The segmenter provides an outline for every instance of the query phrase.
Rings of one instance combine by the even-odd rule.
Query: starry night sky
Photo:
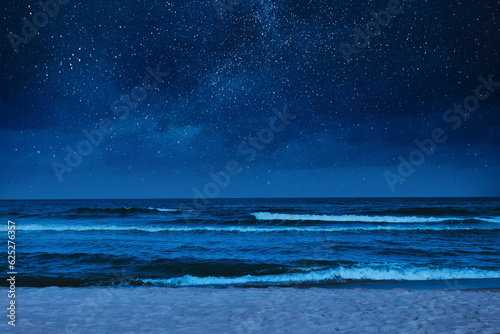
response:
[[[478,76],[500,82],[500,4],[496,1],[401,1],[402,12],[394,15],[385,27],[347,60],[341,49],[342,42],[353,46],[357,28],[363,29],[374,19],[369,12],[387,9],[389,1],[345,1],[249,0],[187,1],[68,1],[30,38],[14,52],[8,33],[22,36],[23,16],[33,21],[33,14],[42,10],[36,1],[9,1],[1,6],[0,120],[1,198],[103,198],[194,197],[194,188],[202,190],[212,179],[209,172],[225,171],[229,161],[236,161],[241,169],[228,186],[220,187],[216,197],[445,196],[500,196],[500,87],[479,91],[488,97],[454,130],[456,123],[443,121],[445,112],[471,95],[480,83]],[[425,140],[439,126],[448,137],[402,182],[389,187],[385,172],[398,175],[399,155],[407,159],[417,147],[414,139]],[[87,139],[82,131],[93,131],[102,119],[110,119],[114,128],[70,171],[65,160],[68,146],[76,151],[78,143]],[[283,110],[296,116],[264,143],[255,142],[255,160],[240,151],[258,138],[258,133],[269,135],[269,121]],[[145,81],[151,85],[150,90],[134,89]],[[68,169],[57,178],[54,165]],[[161,71],[156,81],[150,72]],[[133,94],[137,102],[126,101]],[[130,113],[123,117],[128,104]]]

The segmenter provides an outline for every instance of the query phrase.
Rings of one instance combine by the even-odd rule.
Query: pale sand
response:
[[[307,289],[285,288],[245,289],[237,288],[219,289],[197,288],[19,288],[16,292],[16,328],[7,325],[7,317],[3,314],[0,332],[37,333],[350,333],[500,333],[500,293],[492,291],[436,291],[337,289],[313,288]],[[1,287],[0,291],[2,310],[7,304],[7,290]]]

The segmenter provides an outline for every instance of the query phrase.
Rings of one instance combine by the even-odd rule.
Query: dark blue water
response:
[[[485,198],[457,199],[219,199],[200,209],[194,209],[190,200],[98,200],[0,201],[0,214],[5,224],[5,244],[7,240],[7,218],[16,223],[16,261],[19,286],[100,286],[107,285],[130,286],[150,285],[165,286],[313,286],[317,285],[346,286],[394,285],[403,282],[454,288],[500,287],[500,199]]]

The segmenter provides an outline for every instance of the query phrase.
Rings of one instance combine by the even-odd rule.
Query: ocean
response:
[[[302,288],[314,286],[333,288],[372,288],[459,289],[500,288],[500,198],[284,198],[280,199],[213,199],[207,206],[195,209],[189,199],[54,200],[24,200],[0,201],[0,211],[5,227],[4,239],[7,246],[7,219],[15,222],[17,286],[44,287],[51,286],[70,287],[110,286],[125,287],[147,286],[180,287],[188,286],[222,288],[231,286],[244,287],[292,286]],[[7,286],[5,279],[0,285]]]

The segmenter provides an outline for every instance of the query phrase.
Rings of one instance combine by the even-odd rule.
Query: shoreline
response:
[[[87,285],[78,285],[78,281],[73,285],[66,285],[52,278],[44,283],[47,285],[26,285],[24,281],[25,277],[21,277],[21,279],[16,285],[17,287],[28,288],[48,288],[52,287],[67,288],[89,288],[98,287],[107,288],[111,287],[116,288],[152,288],[156,287],[161,288],[204,288],[217,289],[236,288],[240,289],[251,288],[261,289],[272,288],[287,288],[308,289],[312,288],[333,289],[362,289],[389,290],[396,289],[419,290],[471,290],[500,289],[500,278],[464,279],[428,280],[377,280],[365,279],[357,280],[347,279],[342,281],[334,280],[328,280],[320,282],[308,282],[281,284],[218,284],[192,285],[186,284],[172,285],[152,284],[148,283],[134,284],[140,278],[134,279],[127,278],[122,282],[120,277],[116,279],[119,284],[115,284],[115,279],[107,280],[105,280],[106,284],[97,284],[87,283]],[[2,284],[0,288],[7,286]]]
[[[51,287],[43,288],[20,288],[16,292],[16,333],[100,333],[104,332],[191,333],[219,332],[228,333],[261,333],[265,332],[314,333],[350,332],[354,333],[401,332],[417,333],[432,332],[469,332],[494,333],[500,326],[500,320],[496,315],[500,305],[500,289],[435,290],[379,289],[325,289],[316,287],[304,289],[290,288],[238,288],[232,287],[221,289],[184,287],[178,288],[150,287],[118,288],[114,287],[64,288]],[[10,329],[6,316],[0,326],[0,330]],[[9,289],[1,287],[0,295],[4,295]],[[7,308],[7,297],[4,302]]]

